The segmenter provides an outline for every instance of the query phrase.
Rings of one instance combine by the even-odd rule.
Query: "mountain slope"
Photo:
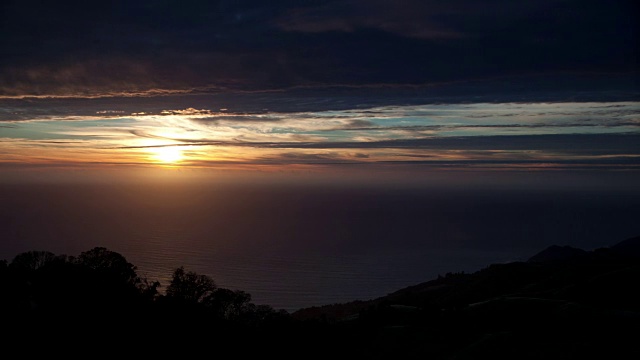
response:
[[[592,251],[561,247],[551,247],[533,256],[533,261],[491,265],[472,274],[457,273],[405,288],[378,299],[303,309],[291,315],[302,321],[332,324],[338,328],[349,329],[348,334],[358,334],[360,341],[366,342],[370,357],[381,358],[400,355],[411,358],[454,359],[476,359],[481,358],[504,359],[524,358],[545,359],[626,358],[640,356],[640,351],[634,344],[640,333],[640,282],[640,258],[629,251],[622,252],[618,249],[633,249],[640,242],[640,237],[626,240],[613,246]]]

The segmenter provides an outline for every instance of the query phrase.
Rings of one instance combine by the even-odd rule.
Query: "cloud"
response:
[[[638,125],[638,102],[606,102],[476,103],[466,102],[380,105],[361,108],[361,99],[354,98],[339,105],[330,101],[309,111],[295,111],[285,106],[283,111],[272,111],[263,107],[265,103],[292,100],[290,93],[231,97],[191,95],[147,98],[141,103],[128,98],[74,99],[3,100],[2,112],[40,120],[7,123],[0,129],[0,151],[4,162],[15,161],[42,163],[73,158],[79,163],[137,163],[143,166],[152,162],[153,154],[163,147],[178,146],[183,153],[182,168],[229,165],[302,165],[389,164],[443,167],[494,167],[502,169],[551,168],[637,169],[637,160],[640,156]],[[305,100],[316,105],[321,97],[314,93]],[[247,104],[246,110],[236,104]]]
[[[221,115],[205,117],[192,118],[191,120],[197,122],[209,125],[232,124],[240,124],[267,123],[280,122],[284,120],[284,117],[278,117],[270,115],[246,115],[239,114],[235,115]]]
[[[361,142],[342,142],[299,144],[287,144],[287,146],[305,148],[335,148],[339,149],[360,148],[400,148],[423,149],[496,150],[534,150],[581,151],[602,151],[632,153],[640,152],[637,144],[640,143],[640,135],[636,134],[572,134],[570,135],[528,135],[506,136],[479,136],[457,137],[438,137]],[[266,143],[262,146],[274,147],[279,145],[272,143]]]
[[[577,0],[491,1],[454,0],[445,2],[432,0],[405,0],[391,3],[385,0],[295,1],[151,1],[119,2],[96,0],[91,7],[64,0],[50,4],[46,2],[11,3],[3,7],[3,30],[0,40],[3,55],[0,59],[0,96],[16,98],[46,96],[66,97],[143,96],[151,92],[188,93],[194,89],[243,90],[247,91],[330,85],[359,86],[406,84],[419,85],[527,74],[557,74],[569,69],[577,73],[637,73],[635,41],[638,34],[633,2],[596,0],[585,6]],[[526,93],[540,84],[523,81],[517,85],[519,93]],[[553,86],[576,89],[576,83],[556,81]],[[592,82],[589,87],[599,87],[599,82]]]
[[[365,120],[357,119],[355,120],[351,120],[341,127],[337,129],[344,130],[368,130],[380,128],[377,126],[372,122],[368,120]]]
[[[327,150],[360,149],[395,149],[436,150],[440,151],[449,150],[495,151],[499,150],[522,151],[545,151],[564,154],[591,155],[621,155],[625,154],[640,155],[638,144],[640,140],[640,134],[573,134],[569,135],[527,135],[505,136],[434,137],[426,138],[372,141],[327,142],[311,141],[294,141],[276,142],[187,140],[180,143],[125,147],[121,148],[139,148],[169,146],[221,146],[248,147],[270,149],[323,149]],[[138,136],[150,137],[143,134]]]
[[[623,127],[640,127],[640,121],[634,120],[630,121],[607,122],[601,123],[576,123],[554,124],[504,124],[470,125],[424,125],[402,126],[367,126],[363,123],[364,126],[350,124],[344,127],[328,130],[327,131],[343,130],[360,131],[396,131],[419,132],[441,130],[454,130],[477,129],[518,129],[577,128],[604,127],[610,128]],[[487,119],[492,116],[486,115]]]
[[[466,35],[436,20],[437,16],[445,10],[436,3],[421,1],[404,0],[395,6],[383,1],[370,1],[348,0],[346,1],[332,1],[310,6],[291,9],[275,21],[279,28],[289,31],[316,33],[337,31],[342,32],[352,32],[365,28],[373,28],[409,37],[432,39],[453,39],[462,37]]]

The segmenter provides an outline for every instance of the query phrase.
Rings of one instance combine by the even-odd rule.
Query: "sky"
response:
[[[7,96],[161,92],[225,89],[280,89],[294,86],[400,84],[428,84],[520,75],[566,72],[575,73],[622,73],[637,72],[638,29],[636,1],[525,0],[516,2],[504,0],[454,0],[445,2],[428,0],[366,0],[313,1],[204,0],[78,1],[5,1],[0,6],[1,31],[0,40],[0,94]]]
[[[497,182],[521,174],[570,172],[583,179],[614,177],[626,184],[634,184],[640,164],[640,93],[638,89],[638,6],[632,1],[572,1],[564,0],[508,1],[353,0],[333,1],[145,1],[2,1],[0,9],[0,174],[9,182],[80,178],[102,179],[105,172],[114,178],[163,170],[168,174],[194,178],[209,173],[261,173],[331,175],[370,179],[442,179],[448,183],[468,173]]]
[[[261,301],[279,303],[278,287],[291,308],[360,298],[395,290],[449,271],[469,270],[491,263],[525,259],[553,243],[594,250],[640,234],[640,75],[638,63],[638,2],[628,0],[107,0],[0,0],[0,261],[30,250],[45,250],[74,256],[95,244],[124,254],[154,278],[168,279],[173,268],[182,265],[254,294]]]

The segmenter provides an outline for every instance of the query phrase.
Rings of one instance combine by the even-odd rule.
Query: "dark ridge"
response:
[[[535,255],[532,261],[494,264],[471,274],[449,273],[436,279],[402,289],[377,299],[302,309],[292,314],[292,318],[305,322],[318,322],[340,328],[352,329],[375,337],[364,351],[373,358],[401,356],[406,358],[455,359],[570,359],[597,358],[639,358],[640,350],[634,344],[640,332],[640,293],[637,289],[637,280],[640,276],[640,258],[628,255],[636,248],[639,238],[633,238],[610,247],[587,251],[570,247],[553,246]],[[630,250],[626,254],[618,249]]]
[[[630,238],[614,245],[610,249],[614,252],[622,255],[634,257],[640,257],[640,236]]]
[[[457,309],[505,296],[530,297],[569,301],[593,302],[595,298],[612,306],[624,304],[640,311],[640,305],[634,305],[627,299],[635,299],[640,302],[640,296],[626,294],[633,289],[625,281],[633,282],[633,277],[628,275],[640,271],[638,257],[633,255],[640,243],[640,236],[620,242],[610,247],[587,251],[569,246],[553,245],[531,257],[525,262],[515,262],[503,264],[492,264],[474,273],[448,273],[435,279],[401,289],[379,298],[368,300],[300,309],[292,314],[297,320],[322,319],[328,321],[339,322],[359,317],[362,312],[373,308],[393,306],[408,306],[424,309]]]
[[[533,263],[538,262],[557,261],[561,260],[565,260],[573,258],[587,254],[587,251],[569,246],[564,246],[552,245],[544,250],[529,258],[528,261]]]

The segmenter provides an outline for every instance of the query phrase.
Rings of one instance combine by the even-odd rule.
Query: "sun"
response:
[[[153,158],[157,161],[164,163],[177,163],[183,159],[183,154],[181,149],[177,147],[169,146],[167,147],[158,147],[153,149],[154,155],[153,153]]]

